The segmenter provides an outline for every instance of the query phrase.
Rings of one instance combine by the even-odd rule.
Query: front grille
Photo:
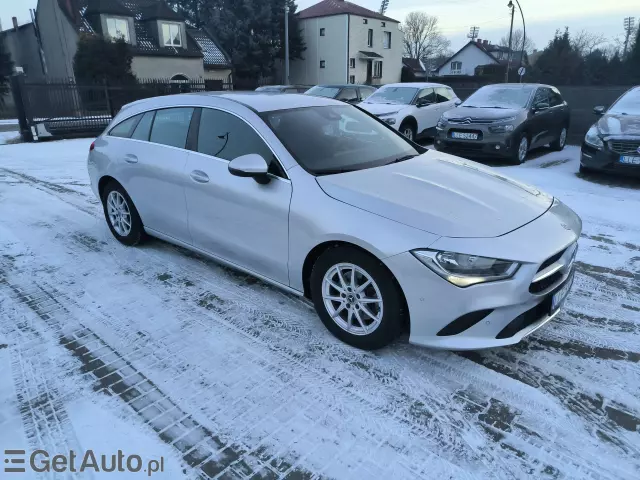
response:
[[[437,333],[437,336],[450,336],[459,334],[475,325],[492,313],[494,309],[488,309],[469,313],[461,316],[447,325]]]
[[[551,257],[544,262],[542,264],[538,270],[537,273],[539,273],[559,260],[566,251],[568,249],[564,249]]]
[[[550,296],[539,304],[527,311],[517,317],[499,332],[495,339],[504,339],[512,337],[524,329],[540,320],[548,315],[551,307],[552,297]]]
[[[461,152],[475,152],[480,151],[484,148],[484,144],[479,143],[463,142],[453,142],[445,142],[445,146]]]
[[[490,119],[472,119],[467,117],[465,118],[451,118],[447,120],[450,124],[469,125],[473,125],[490,124],[495,123],[496,120]]]
[[[609,143],[609,149],[614,152],[623,155],[640,155],[640,141],[630,141],[614,140],[610,140]]]
[[[535,294],[539,294],[553,285],[561,279],[563,275],[562,271],[558,271],[553,274],[537,282],[531,284],[529,288],[530,293]]]

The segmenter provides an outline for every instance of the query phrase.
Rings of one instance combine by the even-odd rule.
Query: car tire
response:
[[[555,151],[559,151],[563,150],[566,144],[567,137],[568,133],[568,128],[565,124],[565,126],[563,126],[559,134],[557,139],[550,144],[551,149]]]
[[[310,285],[312,298],[317,312],[327,329],[340,340],[354,347],[367,350],[373,350],[383,348],[395,340],[401,333],[403,310],[404,303],[400,288],[385,265],[376,258],[356,248],[348,246],[337,246],[327,250],[316,260],[311,274]],[[344,283],[340,282],[338,275],[342,276]]]
[[[134,204],[124,188],[117,182],[111,180],[105,187],[102,193],[102,200],[105,217],[110,230],[114,237],[121,243],[128,246],[135,246],[144,240],[146,236],[142,222]]]
[[[402,135],[409,139],[410,141],[415,142],[417,134],[415,125],[412,122],[404,120],[400,126],[399,131]]]
[[[584,174],[589,174],[594,172],[594,170],[590,168],[586,167],[581,164],[579,166],[579,173]]]
[[[517,165],[523,164],[526,160],[526,156],[528,155],[529,146],[530,148],[529,141],[527,135],[524,133],[519,137],[514,149],[512,153],[512,162]],[[524,149],[524,156],[523,153],[523,147]]]

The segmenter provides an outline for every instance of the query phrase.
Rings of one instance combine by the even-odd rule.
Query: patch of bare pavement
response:
[[[515,346],[477,352],[439,352],[399,342],[379,352],[363,352],[344,345],[328,334],[308,303],[203,258],[160,241],[152,241],[139,248],[125,248],[111,238],[98,205],[87,187],[81,158],[68,164],[76,185],[71,190],[56,173],[15,163],[1,172],[0,201],[0,358],[10,358],[11,380],[8,410],[0,410],[0,448],[16,442],[29,449],[82,450],[93,448],[82,432],[99,427],[101,436],[117,436],[120,423],[106,424],[77,412],[77,401],[98,402],[107,416],[124,421],[131,430],[126,448],[165,451],[173,473],[157,473],[152,478],[391,478],[395,479],[476,478],[634,479],[640,477],[640,300],[637,269],[629,264],[637,242],[619,238],[604,224],[585,224],[593,234],[584,240],[613,247],[609,252],[590,247],[580,249],[575,286],[564,311],[553,322]],[[22,433],[9,436],[2,422],[12,411]]]

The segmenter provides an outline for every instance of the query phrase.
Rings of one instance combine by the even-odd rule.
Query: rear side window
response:
[[[149,141],[150,133],[151,128],[155,114],[155,111],[151,111],[144,114],[144,115],[136,127],[131,137],[133,139],[140,140]]]
[[[122,122],[110,130],[109,135],[111,136],[123,138],[129,138],[133,129],[136,126],[142,115],[137,115]]]
[[[185,148],[186,142],[191,120],[194,110],[193,108],[170,108],[168,109],[158,110],[155,115],[155,119],[153,123],[150,139],[151,142],[180,148]]]
[[[252,153],[260,154],[265,160],[270,161],[273,155],[269,148],[254,130],[241,119],[235,116],[225,112],[208,108],[204,108],[201,115],[198,138],[198,152],[230,161],[240,156]]]

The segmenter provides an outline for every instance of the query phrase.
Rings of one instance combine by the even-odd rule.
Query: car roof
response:
[[[127,105],[122,110],[135,106],[136,110],[168,108],[186,104],[207,107],[223,106],[225,102],[232,102],[243,105],[257,112],[263,112],[307,107],[334,106],[345,106],[344,102],[339,101],[324,97],[319,97],[303,94],[271,95],[267,93],[250,91],[244,92],[202,92],[163,96],[140,100]]]
[[[316,87],[331,88],[337,88],[356,87],[362,87],[371,88],[375,89],[376,87],[368,85],[358,84],[320,84],[315,86],[318,86]]]
[[[439,87],[452,88],[442,84],[437,83],[425,82],[406,82],[404,83],[395,83],[383,85],[379,88],[396,87],[402,87],[423,88],[427,88],[431,87],[432,88]]]

